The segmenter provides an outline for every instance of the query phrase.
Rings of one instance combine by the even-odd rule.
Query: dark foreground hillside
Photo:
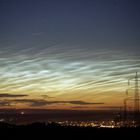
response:
[[[23,138],[27,138],[32,137],[30,138],[47,139],[58,139],[62,138],[67,139],[77,139],[82,138],[87,140],[88,139],[104,138],[113,139],[130,138],[130,137],[134,139],[139,136],[140,131],[140,127],[135,127],[137,128],[131,127],[132,128],[127,127],[119,128],[103,128],[83,127],[65,126],[60,126],[60,125],[55,123],[51,123],[47,125],[44,124],[46,123],[35,123],[28,125],[15,125],[3,123],[0,123],[0,127],[1,137],[2,135],[6,138],[12,139],[10,138],[19,138],[17,139]]]

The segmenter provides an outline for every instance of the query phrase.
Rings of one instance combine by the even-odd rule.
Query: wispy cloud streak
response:
[[[125,89],[127,79],[132,76],[135,71],[139,72],[140,64],[140,56],[138,52],[134,52],[128,51],[128,52],[110,49],[97,49],[91,47],[69,46],[65,46],[64,44],[60,45],[49,46],[40,48],[36,46],[22,49],[17,49],[15,46],[15,51],[13,51],[13,47],[1,50],[2,54],[0,57],[0,76],[1,74],[0,83],[0,93],[13,92],[17,92],[26,93],[37,98],[38,95],[44,95],[46,92],[48,96],[53,97],[60,97],[67,98],[67,95],[72,98],[78,99],[80,97],[83,101],[88,95],[93,98],[95,94],[98,99],[98,93],[108,93],[102,97],[113,96],[113,92],[119,92]],[[12,97],[15,95],[9,95],[8,93],[7,97]],[[7,95],[0,95],[2,97]],[[85,94],[82,93],[86,90]],[[20,97],[24,95],[19,95]]]

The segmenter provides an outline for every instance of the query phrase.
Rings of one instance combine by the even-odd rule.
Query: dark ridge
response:
[[[1,136],[3,136],[6,138],[18,138],[16,139],[23,138],[29,138],[31,135],[31,138],[44,139],[67,139],[81,139],[81,138],[86,140],[90,139],[103,138],[103,139],[108,138],[106,139],[110,138],[112,139],[117,138],[117,139],[130,137],[134,138],[137,137],[140,131],[140,126],[136,127],[131,127],[113,128],[105,128],[87,127],[69,126],[62,126],[56,123],[52,122],[47,124],[46,126],[46,123],[35,122],[37,123],[34,123],[26,125],[17,125],[5,123],[0,123],[0,128]]]

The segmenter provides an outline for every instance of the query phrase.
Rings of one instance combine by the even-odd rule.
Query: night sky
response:
[[[134,76],[136,71],[140,72],[140,0],[0,0],[0,108],[39,108],[62,109],[105,109],[105,107],[119,107],[123,105],[123,100],[125,95],[125,91],[127,87],[127,79]]]

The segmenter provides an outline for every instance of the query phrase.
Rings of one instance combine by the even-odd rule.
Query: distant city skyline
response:
[[[20,108],[65,109],[90,110],[107,110],[113,108],[118,108],[123,106],[123,101],[125,97],[125,91],[127,88],[127,80],[135,75],[136,70],[140,76],[140,4],[140,0],[56,0],[0,0],[0,108]]]

